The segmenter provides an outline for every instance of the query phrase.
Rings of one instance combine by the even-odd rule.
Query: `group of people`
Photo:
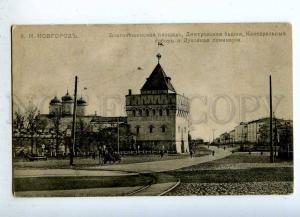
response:
[[[121,160],[121,155],[114,151],[111,151],[107,149],[100,149],[98,155],[99,153],[99,162],[102,164],[112,163],[119,162],[120,164]],[[96,160],[96,153],[94,150],[91,155],[94,160]]]

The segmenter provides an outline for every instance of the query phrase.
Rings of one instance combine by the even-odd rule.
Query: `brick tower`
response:
[[[158,63],[150,75],[141,89],[139,94],[132,94],[131,88],[126,96],[126,110],[131,132],[136,135],[136,143],[139,150],[154,150],[158,151],[162,150],[171,152],[184,153],[189,151],[188,139],[189,125],[189,102],[188,98],[177,93],[176,92],[171,82],[171,78],[167,76],[160,64],[161,55],[157,53]]]

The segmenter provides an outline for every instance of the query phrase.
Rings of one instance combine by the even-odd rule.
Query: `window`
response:
[[[139,116],[142,116],[142,110],[139,110]]]
[[[136,126],[136,134],[139,134],[140,132],[140,126]]]
[[[154,117],[156,114],[156,110],[154,109],[152,111]]]
[[[136,111],[134,110],[133,109],[132,113],[135,118],[136,115]]]
[[[163,114],[163,110],[161,109],[159,109],[159,116],[162,116]]]
[[[166,131],[166,127],[167,126],[163,125],[161,127],[162,132],[165,133]]]
[[[149,128],[149,132],[152,133],[153,133],[153,130],[154,126],[150,125]]]
[[[146,112],[146,116],[149,116],[149,110],[147,108]]]
[[[166,115],[169,116],[169,109],[166,109]]]

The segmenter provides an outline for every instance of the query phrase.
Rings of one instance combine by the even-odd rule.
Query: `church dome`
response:
[[[86,103],[86,102],[82,97],[77,100],[77,105],[85,105]]]
[[[50,104],[58,104],[62,102],[57,98],[57,97],[56,95],[50,102]]]
[[[73,98],[69,95],[68,90],[66,94],[66,95],[62,97],[62,101],[64,102],[69,101],[73,101]]]

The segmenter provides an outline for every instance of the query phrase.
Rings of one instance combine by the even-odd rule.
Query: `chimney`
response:
[[[130,88],[128,91],[128,95],[132,95],[132,90]]]

